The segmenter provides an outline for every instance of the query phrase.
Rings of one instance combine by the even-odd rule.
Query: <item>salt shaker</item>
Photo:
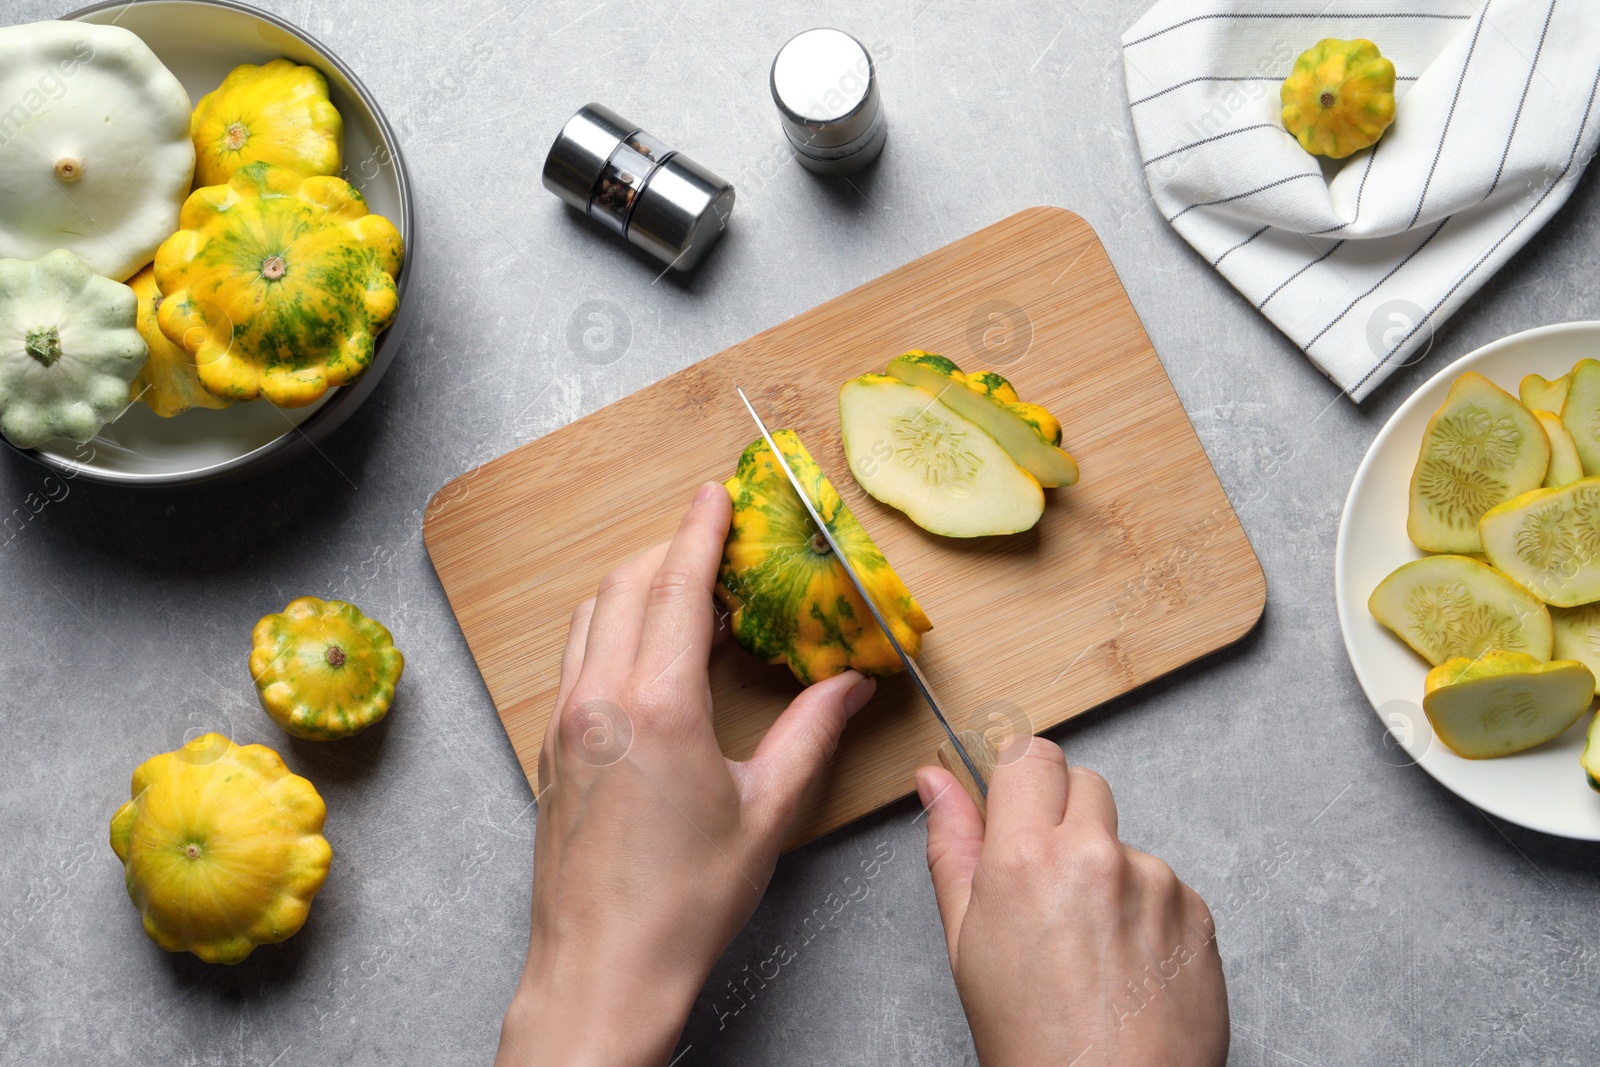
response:
[[[785,133],[802,165],[819,174],[839,176],[855,173],[878,157],[886,141],[887,128],[873,62],[866,48],[852,36],[838,29],[820,28],[805,31],[792,38],[779,50],[771,69],[770,88]]]

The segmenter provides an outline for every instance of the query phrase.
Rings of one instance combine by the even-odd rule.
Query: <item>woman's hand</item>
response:
[[[730,499],[721,484],[703,485],[673,540],[616,569],[573,615],[556,705],[541,754],[530,949],[524,976],[504,1022],[497,1065],[666,1065],[694,999],[718,957],[751,915],[770,878],[803,794],[832,754],[846,722],[872,695],[875,683],[852,671],[809,687],[777,719],[747,763],[725,760],[715,738],[707,667],[716,628],[713,587],[730,520]]]
[[[1228,1004],[1212,919],[1204,901],[1161,860],[1118,842],[1115,801],[1105,780],[1090,770],[1068,767],[1057,745],[1039,738],[1014,738],[991,777],[987,825],[950,773],[932,766],[918,771],[918,793],[928,810],[928,858],[953,972],[983,1067],[1216,1067],[1226,1062],[1229,1043]]]

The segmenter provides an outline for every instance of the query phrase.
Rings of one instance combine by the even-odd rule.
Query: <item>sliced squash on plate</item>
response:
[[[1529,374],[1524,377],[1519,385],[1519,397],[1522,403],[1531,410],[1543,410],[1560,414],[1567,396],[1571,378],[1570,373],[1553,380],[1548,380],[1537,374]]]
[[[1467,556],[1443,555],[1414,560],[1399,567],[1379,584],[1368,601],[1371,614],[1435,667],[1455,657],[1477,657],[1496,649],[1516,651],[1541,662],[1550,658],[1553,638],[1550,612],[1540,600],[1494,569]]]
[[[1559,488],[1543,488],[1526,492],[1488,511],[1479,523],[1484,554],[1493,566],[1551,606],[1572,607],[1600,600],[1600,478],[1589,477]]]
[[[1535,409],[1533,413],[1545,430],[1550,444],[1550,459],[1543,485],[1552,488],[1568,485],[1583,477],[1582,463],[1573,440],[1559,416],[1547,410]]]
[[[1477,522],[1489,509],[1543,483],[1550,457],[1550,442],[1538,419],[1514,397],[1480,375],[1469,371],[1458,378],[1425,430],[1411,484],[1407,532],[1414,545],[1428,552],[1465,553],[1481,551]]]
[[[1600,715],[1596,715],[1587,732],[1586,743],[1580,761],[1585,772],[1589,786],[1596,792],[1600,792]]]
[[[1600,360],[1584,359],[1575,364],[1570,375],[1570,385],[1561,412],[1562,420],[1574,440],[1586,475],[1600,475]]]
[[[1523,653],[1496,650],[1475,658],[1457,657],[1428,672],[1423,707],[1437,737],[1456,754],[1469,759],[1484,759],[1513,754],[1549,741],[1568,730],[1594,702],[1595,677],[1583,663],[1561,660],[1542,663]]]
[[[1552,658],[1582,662],[1600,677],[1600,604],[1590,604],[1572,608],[1550,608],[1553,628]]]

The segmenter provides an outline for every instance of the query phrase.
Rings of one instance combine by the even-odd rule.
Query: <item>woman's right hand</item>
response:
[[[1043,738],[1013,738],[1003,755],[989,785],[987,826],[973,802],[948,772],[934,766],[920,769],[916,785],[928,815],[928,861],[944,926],[951,967],[982,1067],[1218,1067],[1226,1062],[1230,1036],[1226,990],[1210,911],[1197,893],[1178,879],[1167,863],[1118,841],[1116,806],[1106,781],[1091,770],[1068,767],[1059,747]]]

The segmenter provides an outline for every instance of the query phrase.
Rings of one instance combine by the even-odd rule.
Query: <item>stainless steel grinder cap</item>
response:
[[[820,28],[805,31],[792,38],[779,50],[771,69],[770,88],[785,132],[801,164],[817,173],[835,176],[851,174],[878,158],[886,141],[887,129],[874,65],[868,50],[852,36],[838,29]]]

